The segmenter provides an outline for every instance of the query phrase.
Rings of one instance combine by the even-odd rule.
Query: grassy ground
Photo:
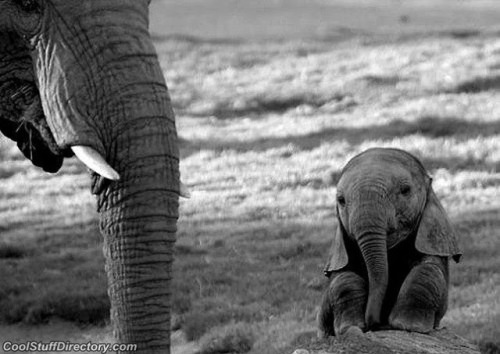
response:
[[[483,352],[499,353],[500,293],[500,98],[500,41],[494,35],[455,31],[433,35],[405,36],[399,39],[382,37],[356,36],[340,43],[337,39],[312,41],[203,41],[192,38],[165,38],[157,43],[178,116],[183,178],[193,192],[193,198],[181,202],[174,284],[174,326],[209,354],[229,348],[235,352],[282,353],[305,332],[313,331],[315,311],[325,283],[321,271],[335,224],[334,195],[339,172],[348,159],[370,146],[389,146],[405,149],[420,157],[434,178],[434,187],[460,234],[464,252],[463,262],[451,266],[450,305],[442,324],[481,345]],[[89,177],[76,161],[68,160],[60,173],[50,177],[30,166],[6,139],[0,141],[0,280],[0,321],[6,324],[22,322],[31,326],[60,318],[83,326],[107,324],[109,305],[94,203],[89,191]]]

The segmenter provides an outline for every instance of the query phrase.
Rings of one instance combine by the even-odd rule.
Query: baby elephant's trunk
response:
[[[369,287],[367,306],[365,314],[365,322],[369,329],[379,325],[381,321],[381,311],[384,298],[386,293],[388,282],[388,267],[386,243],[386,238],[385,234],[370,234],[358,241],[364,258],[368,273]]]
[[[379,193],[373,193],[369,199],[371,201],[363,205],[353,213],[351,221],[351,229],[363,256],[367,270],[369,284],[369,288],[367,306],[365,314],[365,323],[370,329],[381,323],[381,311],[384,298],[387,290],[388,280],[387,238],[387,218],[383,210],[379,196]]]

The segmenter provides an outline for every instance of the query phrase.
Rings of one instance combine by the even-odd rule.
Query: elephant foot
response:
[[[317,331],[317,339],[324,339],[330,336],[347,336],[345,335],[351,336],[355,334],[362,334],[366,329],[364,322],[359,322],[354,324],[351,322],[341,323],[337,323],[340,321],[335,321],[333,325],[334,329],[329,328],[325,328],[325,326],[320,325]]]
[[[328,333],[327,331],[321,330],[322,329],[317,330],[317,338],[321,340],[325,339],[332,335],[336,335],[340,337],[345,338],[349,337],[350,338],[355,336],[362,335],[364,332],[364,324],[358,326],[356,325],[348,325],[340,327],[341,328],[336,329],[334,333]]]
[[[435,315],[434,311],[426,311],[414,309],[410,309],[405,311],[396,311],[391,314],[389,318],[389,323],[392,328],[404,330],[412,332],[417,332],[421,333],[426,334],[430,333],[434,328],[435,320]]]
[[[339,336],[343,336],[347,334],[360,333],[362,333],[366,331],[366,326],[364,322],[365,321],[361,321],[352,319],[350,320],[344,319],[344,321],[335,321],[334,326],[335,330],[335,334]]]
[[[344,338],[351,338],[363,335],[364,331],[364,324],[363,324],[359,326],[357,325],[352,325],[346,326],[339,330],[339,335]]]
[[[341,335],[347,331],[350,327],[357,327],[361,331],[365,330],[364,315],[364,309],[366,306],[366,283],[360,276],[352,272],[348,271],[339,274],[333,278],[328,288],[324,294],[317,318],[318,328],[318,337]]]

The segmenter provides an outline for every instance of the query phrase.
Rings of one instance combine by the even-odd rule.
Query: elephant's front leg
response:
[[[447,306],[448,286],[448,261],[446,257],[426,256],[422,261],[410,271],[401,288],[396,302],[391,312],[389,319],[390,325],[395,328],[423,333],[429,333],[433,328],[437,328],[441,319],[446,311]]]
[[[365,327],[364,315],[367,301],[367,285],[365,280],[357,274],[351,271],[345,271],[335,275],[331,281],[328,288],[324,293],[317,319],[318,320],[319,336],[323,337],[336,334],[340,335],[344,333],[351,327],[359,327],[362,331]]]

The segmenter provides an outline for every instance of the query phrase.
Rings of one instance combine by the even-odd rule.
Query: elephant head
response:
[[[0,0],[0,130],[8,137],[16,141],[22,152],[36,165],[55,173],[61,166],[64,158],[75,154],[93,170],[92,189],[97,196],[101,231],[103,235],[114,334],[118,342],[137,344],[139,353],[169,353],[170,288],[172,253],[178,215],[179,177],[179,162],[174,115],[167,88],[148,29],[148,7],[151,0]]]
[[[389,280],[388,253],[404,240],[412,240],[417,251],[423,254],[442,256],[452,256],[458,261],[460,255],[455,234],[446,215],[431,186],[431,179],[422,165],[414,156],[401,150],[380,148],[372,148],[351,159],[343,170],[337,188],[337,204],[338,226],[334,237],[331,255],[325,269],[326,274],[340,270],[350,264],[355,255],[350,253],[349,249],[359,250],[359,257],[363,262],[368,278],[368,297],[365,314],[365,323],[370,328],[380,323],[381,311]]]

